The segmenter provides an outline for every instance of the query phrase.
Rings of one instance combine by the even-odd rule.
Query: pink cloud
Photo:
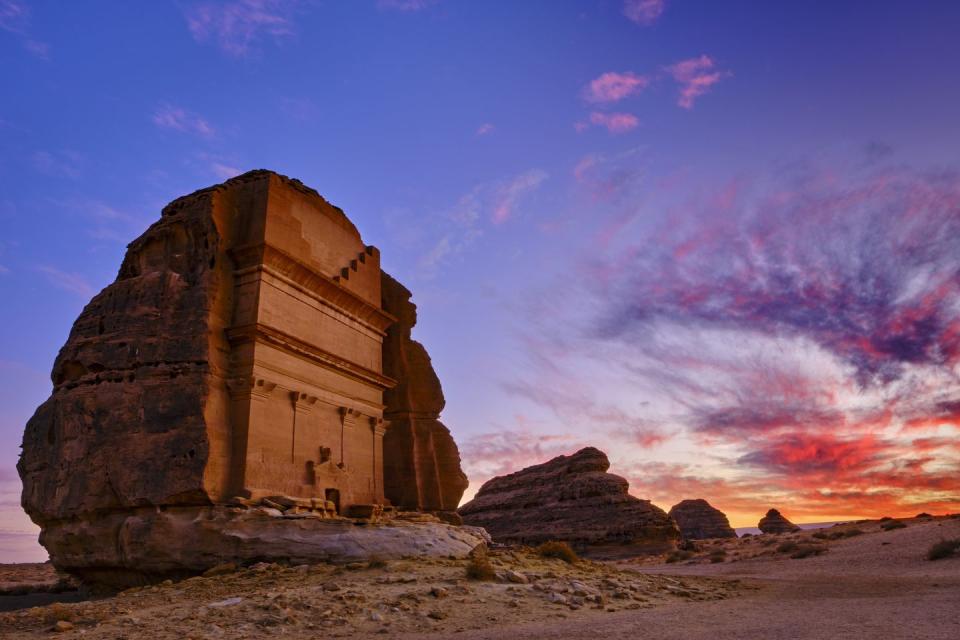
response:
[[[679,93],[678,105],[686,109],[692,109],[695,100],[706,93],[710,88],[729,73],[715,70],[715,61],[706,55],[702,55],[698,58],[687,59],[666,67],[666,69],[680,86]]]
[[[638,119],[634,115],[627,113],[612,113],[592,112],[590,116],[590,121],[592,124],[605,127],[610,133],[617,134],[626,132],[637,127],[639,123]]]
[[[665,0],[625,0],[623,6],[623,14],[630,20],[641,26],[648,26],[653,24],[661,16],[665,9]]]
[[[237,0],[226,2],[204,2],[191,6],[185,13],[188,27],[196,42],[206,42],[212,39],[226,53],[236,56],[246,55],[258,40],[267,37],[277,40],[294,35],[294,29],[291,14],[298,4],[294,1],[274,0]]]
[[[584,97],[586,101],[593,103],[610,103],[619,101],[625,98],[638,93],[647,87],[650,82],[649,78],[630,72],[606,72],[590,82],[584,90]]]
[[[491,123],[483,123],[477,130],[475,134],[477,136],[482,136],[487,135],[491,133],[495,130],[495,126]]]
[[[525,194],[536,190],[547,177],[546,173],[540,170],[531,170],[516,177],[512,181],[496,190],[493,207],[492,220],[495,224],[501,224],[510,218],[519,198]]]
[[[156,126],[186,133],[191,133],[205,137],[211,137],[214,133],[214,129],[205,119],[182,108],[168,104],[164,104],[157,109],[152,117],[152,121]]]

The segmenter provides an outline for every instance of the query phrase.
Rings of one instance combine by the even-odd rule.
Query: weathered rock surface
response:
[[[407,521],[400,518],[378,524],[359,526],[348,520],[284,515],[271,509],[257,508],[245,510],[221,506],[204,507],[172,507],[164,510],[146,509],[104,515],[93,521],[65,521],[44,529],[43,544],[58,550],[58,560],[71,568],[71,572],[92,583],[120,587],[174,576],[198,573],[228,562],[243,564],[264,560],[288,562],[292,564],[320,562],[345,563],[373,558],[388,559],[427,557],[466,557],[474,548],[490,539],[483,531],[472,527],[452,526],[435,520]]]
[[[647,501],[628,494],[628,482],[622,477],[608,473],[609,461],[604,453],[589,446],[569,456],[559,456],[543,464],[532,466],[511,474],[491,479],[482,486],[474,499],[458,509],[465,523],[486,528],[496,543],[538,544],[550,540],[565,541],[580,552],[598,556],[621,556],[644,553],[658,553],[675,546],[680,534],[674,522],[664,511]]]
[[[800,527],[791,522],[786,518],[776,509],[770,509],[763,518],[760,519],[758,526],[762,533],[769,533],[773,534],[782,533],[788,533],[800,530]]]
[[[737,538],[736,533],[723,512],[713,507],[705,499],[690,499],[682,501],[671,508],[669,514],[676,522],[684,539]]]
[[[171,202],[154,225],[130,244],[116,280],[86,305],[52,367],[53,392],[26,425],[18,470],[23,481],[22,506],[42,530],[41,539],[57,568],[89,574],[94,565],[114,574],[123,570],[153,572],[147,553],[135,550],[142,542],[153,555],[186,570],[206,564],[203,545],[192,559],[186,533],[219,540],[221,561],[235,553],[269,559],[286,553],[282,532],[320,526],[289,519],[226,518],[217,505],[278,505],[296,516],[305,511],[332,519],[347,515],[369,523],[384,513],[385,496],[396,496],[399,506],[443,512],[454,509],[466,484],[455,443],[438,418],[444,399],[424,348],[409,338],[416,317],[409,291],[381,271],[378,249],[364,244],[358,231],[342,211],[299,182],[268,171],[253,171]],[[361,539],[372,550],[384,545],[358,532],[326,536],[333,526],[352,531],[346,521],[319,528],[312,557],[321,557],[332,540]],[[210,533],[224,522],[250,542],[248,547],[226,542],[228,533]],[[386,453],[384,407],[397,419],[397,431]],[[196,514],[195,532],[166,514]],[[389,455],[391,474],[384,479],[384,458]],[[169,536],[144,530],[154,525]]]
[[[416,322],[416,306],[410,301],[411,293],[388,274],[383,273],[381,285],[383,309],[397,318],[396,322],[387,330],[383,350],[384,373],[397,381],[397,385],[384,393],[384,417],[391,424],[384,438],[384,473],[386,496],[396,507],[448,513],[445,518],[453,517],[469,481],[462,470],[459,450],[448,429],[437,419],[446,404],[441,386],[425,348],[411,337],[411,331]]]

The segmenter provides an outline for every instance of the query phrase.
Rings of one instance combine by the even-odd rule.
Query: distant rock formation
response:
[[[788,520],[776,509],[770,509],[763,518],[759,520],[758,527],[762,533],[776,534],[783,533],[788,533],[801,530],[798,526]]]
[[[372,526],[394,513],[384,496],[394,496],[401,507],[442,512],[454,509],[466,485],[455,443],[437,418],[444,399],[424,348],[409,339],[415,316],[409,292],[380,270],[379,250],[365,244],[344,212],[298,181],[267,171],[254,171],[172,201],[154,224],[130,244],[116,280],[91,300],[75,322],[52,370],[53,392],[26,425],[18,470],[23,483],[22,506],[41,529],[40,539],[56,567],[78,574],[143,574],[170,544],[168,569],[196,570],[205,563],[247,558],[282,559],[289,549],[279,539],[312,530],[313,557],[335,556],[336,539],[354,539],[372,554],[391,549],[372,533],[344,538],[337,526],[320,526],[314,521],[352,517]],[[385,438],[390,425],[384,418],[397,420],[397,433]],[[221,523],[240,532],[231,542]],[[197,538],[196,557],[190,557],[192,535]],[[384,543],[393,533],[377,527]],[[268,507],[246,518],[236,514]]]
[[[473,499],[458,510],[465,523],[485,528],[496,542],[534,545],[550,540],[565,541],[581,552],[597,556],[621,556],[644,553],[658,553],[675,546],[680,536],[675,523],[664,511],[648,502],[629,495],[627,480],[607,472],[610,465],[605,453],[589,446],[569,456],[559,456],[545,463],[529,467],[511,474],[494,478],[484,484]]]
[[[436,512],[444,519],[457,521],[456,509],[469,482],[461,467],[459,450],[449,431],[438,419],[445,403],[441,385],[425,348],[411,337],[411,331],[417,320],[416,307],[410,300],[411,292],[387,274],[383,272],[381,285],[382,305],[384,310],[396,317],[396,322],[387,330],[383,350],[384,374],[398,381],[397,385],[384,393],[384,418],[391,424],[384,438],[384,478],[387,498],[396,506],[408,509]]]
[[[676,522],[684,539],[694,540],[699,539],[726,538],[736,538],[737,536],[724,513],[713,507],[705,499],[689,499],[682,501],[671,508],[669,514]]]

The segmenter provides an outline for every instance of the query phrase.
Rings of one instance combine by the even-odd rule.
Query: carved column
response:
[[[262,437],[261,431],[267,419],[267,402],[278,385],[265,379],[254,377],[231,379],[227,385],[231,398],[232,425],[233,429],[231,470],[232,484],[238,494],[249,495],[249,489],[257,485],[260,456],[259,438]]]
[[[383,503],[383,437],[386,431],[387,424],[382,418],[372,417],[369,420],[372,438],[372,493],[375,503]]]
[[[357,417],[360,415],[360,411],[347,407],[340,407],[339,411],[341,418],[340,451],[340,460],[338,465],[341,469],[345,469],[345,454],[344,450],[345,432],[347,428],[351,428],[355,426]]]
[[[298,422],[300,426],[300,432],[302,433],[304,429],[306,416],[308,415],[317,401],[317,397],[298,391],[291,391],[289,395],[294,409],[293,421],[291,439],[291,462],[295,462],[297,446]]]

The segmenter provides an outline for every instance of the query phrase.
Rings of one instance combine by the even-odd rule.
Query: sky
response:
[[[960,511],[960,91],[960,4],[947,2],[720,2],[686,0],[510,1],[426,0],[184,0],[144,2],[0,0],[0,404],[0,560],[43,558],[34,526],[20,509],[16,465],[24,423],[50,392],[49,370],[83,304],[115,278],[126,244],[143,232],[169,200],[252,169],[267,168],[300,179],[346,211],[368,242],[381,248],[384,268],[411,288],[420,313],[414,336],[428,347],[448,400],[442,417],[459,444],[472,495],[485,480],[592,444],[609,453],[612,471],[629,479],[632,493],[665,509],[684,498],[706,498],[737,526],[752,526],[772,506],[798,522]]]

